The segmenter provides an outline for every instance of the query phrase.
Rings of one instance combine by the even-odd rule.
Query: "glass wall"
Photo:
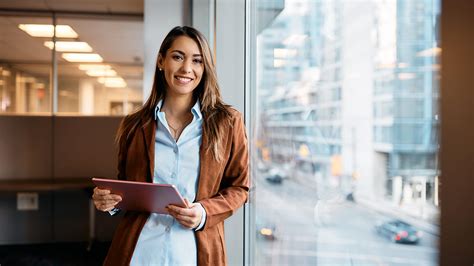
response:
[[[55,20],[52,14],[44,13],[30,17],[10,15],[0,15],[1,28],[0,71],[0,113],[20,114],[91,115],[124,115],[131,112],[142,104],[143,69],[143,21],[135,18],[123,18],[110,16],[56,15]],[[53,20],[56,24],[56,36],[54,33]]]
[[[52,25],[52,17],[42,16],[11,16],[0,16],[0,113],[33,114],[49,114],[51,111],[51,95],[50,91],[51,85],[52,57],[52,53],[49,49],[45,48],[41,42],[32,42],[33,37],[27,33],[35,31],[36,35],[42,35],[41,39],[46,42],[52,42],[52,35],[48,35],[48,29],[42,28],[32,29],[31,25]]]
[[[256,145],[251,148],[254,190],[251,199],[254,217],[255,251],[251,260],[253,265],[437,265],[438,254],[439,220],[438,144],[439,56],[441,50],[438,32],[440,5],[438,0],[413,1],[409,0],[309,0],[285,1],[284,8],[270,23],[262,19],[261,8],[266,5],[271,6],[271,1],[259,0],[252,21],[257,24],[255,64],[250,72],[255,74],[256,108],[251,115],[255,124],[250,136]]]

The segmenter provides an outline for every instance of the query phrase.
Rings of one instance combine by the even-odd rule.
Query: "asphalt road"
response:
[[[438,237],[425,232],[421,241],[415,245],[400,244],[394,243],[376,233],[374,228],[377,221],[389,219],[382,214],[346,200],[333,189],[321,186],[320,188],[310,185],[305,185],[290,179],[284,180],[282,184],[272,184],[262,178],[256,181],[256,197],[257,227],[274,227],[275,240],[270,240],[258,237],[256,243],[256,258],[255,265],[419,265],[437,265],[438,247]]]

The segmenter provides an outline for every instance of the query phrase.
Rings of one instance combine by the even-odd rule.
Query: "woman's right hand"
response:
[[[96,187],[92,196],[92,198],[97,209],[104,212],[112,210],[122,199],[120,195],[112,194],[111,194],[110,190],[106,189],[100,189]]]

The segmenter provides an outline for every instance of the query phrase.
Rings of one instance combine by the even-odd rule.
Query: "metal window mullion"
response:
[[[51,94],[52,114],[53,116],[57,114],[58,108],[58,80],[57,66],[56,45],[56,30],[57,20],[56,15],[54,12],[52,16],[53,22],[53,30],[54,28],[52,42],[53,40],[52,59],[51,90]]]

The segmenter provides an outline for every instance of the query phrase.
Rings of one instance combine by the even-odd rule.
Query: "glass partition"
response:
[[[0,114],[51,114],[51,91],[50,80],[52,68],[52,52],[44,46],[38,40],[51,42],[53,29],[46,26],[51,25],[52,21],[51,17],[33,16],[16,16],[0,15]],[[39,25],[37,28],[32,25]]]
[[[440,4],[438,0],[419,1],[403,0],[309,0],[285,1],[284,9],[269,23],[266,14],[261,12],[262,6],[272,7],[272,1],[258,0],[256,15],[250,19],[257,23],[256,42],[255,64],[250,72],[255,77],[256,111],[250,115],[255,123],[250,135],[255,146],[251,146],[254,196],[251,200],[255,225],[251,230],[256,236],[252,246],[256,249],[250,263],[256,265],[437,265],[439,233],[438,131],[439,69],[440,42],[438,35]]]
[[[0,114],[53,114],[53,103],[57,103],[57,111],[53,115],[126,115],[142,105],[143,67],[143,23],[142,19],[99,16],[78,16],[56,17],[56,30],[55,32],[53,14],[46,13],[28,16],[3,13],[0,18]],[[57,74],[53,76],[54,62],[57,67]],[[56,52],[53,60],[53,47]],[[53,89],[57,89],[56,93],[52,93]]]
[[[78,37],[72,42],[57,42],[58,60],[58,114],[99,115],[126,115],[142,105],[143,67],[143,21],[82,18],[58,18],[58,24],[69,25],[78,33]],[[60,45],[64,45],[64,49],[60,49]]]

